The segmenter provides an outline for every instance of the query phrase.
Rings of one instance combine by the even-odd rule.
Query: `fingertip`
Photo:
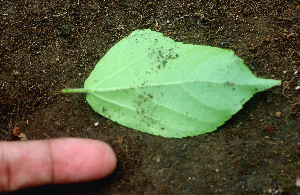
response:
[[[110,145],[102,141],[98,141],[94,140],[99,143],[98,150],[99,148],[99,153],[98,153],[100,156],[98,156],[102,159],[100,159],[103,163],[103,165],[102,166],[107,168],[101,169],[104,172],[100,173],[100,178],[106,177],[107,176],[111,174],[115,169],[117,165],[117,159],[116,155],[114,151]],[[102,152],[106,155],[101,156],[101,155]]]
[[[63,138],[65,139],[52,140],[55,141],[53,149],[54,169],[54,173],[53,182],[59,184],[64,183],[83,182],[95,180],[103,178],[107,176],[112,173],[115,169],[117,164],[117,160],[116,155],[111,146],[106,143],[102,141],[88,139],[78,138]]]

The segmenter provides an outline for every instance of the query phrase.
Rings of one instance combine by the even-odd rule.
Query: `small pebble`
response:
[[[184,144],[182,148],[181,149],[182,151],[186,150],[187,144]]]
[[[296,186],[299,187],[300,187],[300,178],[298,176],[297,179],[295,183]]]
[[[277,112],[276,112],[275,116],[278,117],[282,116],[281,115],[281,112],[279,111]]]

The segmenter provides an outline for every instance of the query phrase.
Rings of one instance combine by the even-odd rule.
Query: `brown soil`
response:
[[[299,87],[300,57],[300,0],[290,1],[245,1],[218,1],[214,0],[200,1],[155,0],[151,1],[124,0],[120,1],[81,1],[57,0],[51,1],[26,0],[22,1],[0,1],[0,27],[1,31],[0,46],[0,118],[0,140],[15,140],[20,138],[4,132],[11,132],[16,124],[29,140],[46,139],[62,137],[80,137],[104,140],[112,146],[117,154],[118,164],[116,171],[106,179],[82,184],[40,187],[21,191],[15,194],[32,193],[97,194],[272,194],[280,193],[289,194],[300,194],[300,188],[295,186],[295,182],[300,173],[300,91]],[[121,126],[94,112],[85,100],[85,94],[75,94],[63,95],[58,92],[67,86],[72,87],[81,87],[95,65],[111,47],[134,30],[147,28],[160,32],[166,36],[185,43],[207,45],[232,49],[258,77],[279,79],[283,81],[283,85],[257,94],[245,104],[244,108],[216,131],[205,135],[180,139],[169,139],[140,132]],[[93,124],[99,122],[98,127]]]

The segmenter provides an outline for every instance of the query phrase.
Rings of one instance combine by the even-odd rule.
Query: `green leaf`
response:
[[[242,59],[236,56],[233,51],[213,47],[187,44],[176,42],[160,33],[149,30],[136,30],[127,37],[123,39],[108,51],[106,55],[100,60],[84,85],[84,89],[63,89],[62,93],[73,93],[80,92],[87,93],[86,99],[93,109],[100,114],[127,127],[160,136],[179,138],[198,135],[213,131],[241,109],[243,104],[251,98],[253,94],[279,84],[278,80],[256,78],[244,64]]]

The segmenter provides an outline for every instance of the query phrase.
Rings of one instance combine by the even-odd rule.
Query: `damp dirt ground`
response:
[[[118,1],[73,1],[65,0],[43,1],[25,0],[23,1],[0,1],[0,130],[0,140],[4,141],[19,140],[20,138],[11,134],[14,126],[18,126],[28,140],[48,139],[66,137],[77,137],[103,140],[110,144],[117,154],[118,164],[114,173],[105,179],[86,183],[40,187],[19,191],[14,194],[30,193],[35,194],[47,193],[80,194],[300,194],[300,188],[294,185],[300,173],[300,91],[299,87],[300,57],[300,1],[231,1],[179,1],[173,0],[155,1],[126,0]],[[214,46],[233,50],[245,63],[257,77],[282,80],[282,85],[257,94],[236,114],[216,131],[208,134],[180,139],[171,139],[155,136],[124,127],[94,112],[85,100],[85,94],[60,94],[61,89],[67,87],[81,87],[97,63],[111,47],[136,29],[153,29],[177,41],[192,44]]]

